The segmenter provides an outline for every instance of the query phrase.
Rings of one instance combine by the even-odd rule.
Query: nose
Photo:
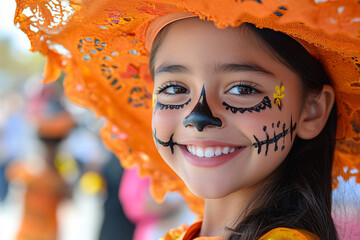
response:
[[[222,123],[220,119],[215,117],[214,117],[208,104],[206,100],[206,94],[204,86],[203,86],[200,97],[196,105],[190,114],[184,119],[183,124],[186,127],[191,126],[195,127],[198,131],[202,132],[204,128],[208,126],[212,126],[221,127]]]

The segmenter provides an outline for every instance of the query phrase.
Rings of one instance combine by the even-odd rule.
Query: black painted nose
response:
[[[212,126],[221,127],[222,123],[220,119],[213,116],[211,111],[207,103],[206,99],[206,95],[204,85],[199,99],[196,105],[190,114],[184,119],[183,123],[185,127],[192,126],[194,126],[197,130],[201,132],[204,128],[208,126]]]

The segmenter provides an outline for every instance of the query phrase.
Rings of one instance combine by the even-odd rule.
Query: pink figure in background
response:
[[[137,175],[137,168],[133,168],[131,169],[125,170],[120,184],[119,193],[119,199],[123,206],[124,211],[127,216],[136,226],[133,239],[135,240],[150,239],[149,237],[151,234],[152,227],[157,223],[159,217],[156,214],[152,214],[148,212],[144,203],[146,202],[149,197],[148,191],[149,187],[149,179],[146,178],[142,179]]]
[[[123,206],[124,211],[128,218],[136,225],[133,237],[134,240],[148,240],[157,239],[170,229],[168,228],[173,228],[184,222],[184,218],[192,222],[195,217],[193,213],[190,212],[182,198],[177,194],[168,194],[164,202],[160,204],[154,201],[149,192],[149,188],[150,182],[148,178],[140,178],[137,173],[137,167],[130,169],[125,169],[123,175],[120,185],[119,192],[119,199]]]

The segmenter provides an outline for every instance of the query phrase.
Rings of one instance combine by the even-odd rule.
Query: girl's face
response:
[[[153,135],[158,151],[170,167],[178,174],[193,193],[203,198],[222,198],[232,193],[256,187],[279,166],[289,152],[296,134],[296,127],[302,106],[302,97],[301,82],[298,76],[272,55],[265,45],[259,42],[254,34],[245,28],[236,28],[218,29],[211,23],[193,18],[176,22],[168,26],[167,32],[156,54],[154,65],[154,105],[152,124]]]

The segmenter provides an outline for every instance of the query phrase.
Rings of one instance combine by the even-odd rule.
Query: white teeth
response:
[[[224,154],[228,154],[233,152],[237,149],[233,147],[219,147],[221,146],[213,147],[207,147],[205,148],[193,145],[187,145],[186,147],[187,151],[194,155],[195,155],[202,158],[204,157],[206,158],[210,158],[216,156],[216,157]]]
[[[214,149],[210,147],[209,147],[205,149],[205,157],[210,158],[208,157],[213,157],[214,155]]]
[[[222,153],[222,151],[220,147],[216,147],[215,154],[216,156],[220,156]]]
[[[222,150],[223,155],[224,154],[228,154],[229,152],[229,147],[224,147]]]
[[[204,156],[204,152],[202,148],[198,147],[196,151],[196,155],[199,157],[203,157]]]
[[[187,144],[186,148],[188,152],[193,153],[192,148],[194,146],[188,146]]]

